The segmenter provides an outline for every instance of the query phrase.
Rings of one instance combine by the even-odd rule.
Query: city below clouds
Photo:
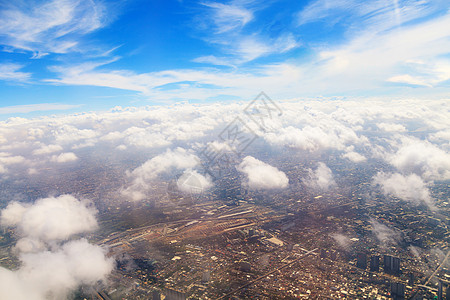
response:
[[[285,101],[272,102],[260,99],[252,103],[240,102],[201,104],[183,103],[171,106],[117,107],[107,111],[28,118],[14,117],[0,123],[0,176],[6,187],[2,192],[5,202],[0,217],[1,227],[17,236],[12,253],[20,262],[19,269],[0,268],[0,297],[7,299],[65,299],[80,287],[97,286],[99,282],[106,282],[114,268],[113,259],[107,256],[108,249],[89,241],[89,234],[103,228],[97,220],[98,214],[105,218],[122,207],[143,207],[156,211],[169,208],[178,213],[187,205],[200,204],[211,199],[228,203],[230,190],[239,189],[238,203],[249,201],[265,201],[270,204],[281,197],[287,202],[300,195],[306,199],[294,202],[304,209],[311,205],[333,205],[347,194],[371,205],[392,205],[439,215],[445,210],[441,192],[450,178],[450,145],[448,137],[449,110],[444,100],[363,101],[359,100]],[[363,215],[362,220],[372,225],[371,241],[378,242],[383,249],[398,245],[402,242],[402,235],[391,225]],[[326,233],[342,251],[349,251],[356,243],[354,238],[336,228],[337,232]]]
[[[347,164],[363,166],[378,161],[388,167],[373,174],[371,184],[387,197],[396,197],[415,205],[423,204],[434,209],[435,200],[431,191],[433,183],[450,179],[448,128],[448,108],[443,109],[446,102],[437,100],[424,102],[416,100],[396,102],[380,101],[293,101],[277,102],[283,115],[274,117],[263,124],[270,125],[270,130],[263,130],[257,122],[258,118],[250,117],[243,112],[248,103],[211,104],[207,105],[181,104],[174,106],[131,108],[116,107],[110,111],[36,118],[32,119],[14,118],[4,121],[0,133],[0,170],[3,176],[13,178],[19,175],[34,178],[45,175],[48,169],[62,170],[85,164],[86,153],[105,153],[105,159],[132,154],[141,157],[134,166],[125,165],[121,167],[122,184],[116,188],[117,195],[139,202],[161,188],[161,181],[168,181],[173,174],[179,174],[178,188],[187,192],[188,177],[196,181],[201,191],[209,191],[215,185],[214,180],[228,167],[240,172],[241,184],[253,190],[285,189],[299,181],[284,171],[285,167],[273,162],[273,158],[261,156],[261,149],[298,153],[313,160],[309,162],[303,159],[296,163],[308,163],[309,167],[304,166],[300,180],[304,187],[314,193],[322,193],[346,187],[339,185],[340,178],[329,159],[320,158],[323,153],[334,153],[332,157]],[[243,123],[241,127],[245,136],[235,139],[225,131],[235,125],[237,116]],[[207,168],[214,159],[222,164],[215,173]],[[238,140],[250,142],[242,151]]]
[[[186,284],[193,298],[215,299],[231,297],[259,299],[263,295],[273,298],[332,297],[370,293],[370,299],[389,294],[378,272],[358,273],[353,266],[361,267],[361,255],[356,250],[378,255],[395,253],[402,256],[401,284],[407,281],[413,291],[421,283],[435,291],[440,270],[447,271],[448,227],[448,191],[450,176],[450,8],[445,1],[374,0],[176,1],[29,0],[4,2],[0,7],[0,299],[32,300],[84,298],[106,290],[119,298],[146,299],[163,289],[166,295],[180,293],[177,284]],[[407,278],[406,265],[412,267],[423,282]],[[322,278],[312,283],[313,274]]]

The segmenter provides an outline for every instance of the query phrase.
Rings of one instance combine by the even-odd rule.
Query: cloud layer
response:
[[[239,168],[245,175],[244,183],[249,187],[286,187],[287,181],[280,171],[254,158],[261,157],[262,149],[279,153],[298,153],[299,160],[293,163],[306,163],[301,157],[311,158],[312,169],[299,167],[302,175],[301,180],[308,188],[325,191],[337,186],[334,177],[336,164],[357,164],[359,168],[371,168],[374,163],[383,165],[369,181],[377,184],[383,194],[396,196],[412,203],[433,203],[432,187],[437,182],[448,180],[450,172],[449,158],[450,142],[447,135],[450,126],[445,100],[431,100],[424,102],[417,100],[399,100],[390,102],[377,99],[363,100],[294,100],[277,102],[283,114],[266,121],[271,130],[263,130],[243,112],[248,103],[181,104],[168,107],[114,108],[109,111],[47,117],[31,119],[11,118],[1,123],[0,134],[0,174],[5,178],[22,176],[34,180],[49,171],[58,172],[83,165],[95,153],[105,153],[104,157],[94,159],[102,161],[111,159],[117,167],[117,190],[111,192],[111,197],[126,199],[143,200],[159,189],[164,190],[167,182],[185,172],[196,172],[206,188],[214,184],[203,169],[202,164],[207,163],[201,153],[206,145],[212,146],[219,153],[235,153],[238,149],[233,141],[224,141],[222,131],[238,116],[257,137],[256,141],[247,148],[240,158],[233,160],[230,167]],[[406,194],[397,184],[414,185],[419,196]],[[323,160],[325,156],[332,156],[332,160],[327,159],[327,166]],[[115,159],[121,159],[122,163],[116,164]],[[137,157],[130,162],[129,156]]]

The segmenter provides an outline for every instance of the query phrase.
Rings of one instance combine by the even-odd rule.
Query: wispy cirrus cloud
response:
[[[0,40],[1,44],[17,49],[33,52],[33,57],[38,58],[50,53],[65,53],[75,50],[79,42],[79,37],[102,27],[105,25],[104,7],[100,2],[96,1],[83,0],[81,1],[69,0],[55,1],[31,1],[32,3],[23,3],[19,1],[8,2],[0,12]]]
[[[339,23],[345,23],[348,25],[353,25],[357,24],[360,26],[348,26],[348,31],[357,31],[369,29],[380,32],[395,27],[413,20],[419,18],[438,12],[442,3],[429,1],[403,1],[399,0],[385,1],[381,1],[371,0],[362,2],[355,0],[317,0],[311,2],[298,13],[297,18],[298,25],[302,25],[315,22],[324,22],[329,26],[333,26]]]
[[[204,100],[230,96],[244,99],[256,93],[263,87],[275,97],[291,98],[302,96],[374,92],[388,94],[399,89],[417,95],[417,89],[425,91],[430,95],[435,87],[446,87],[450,76],[450,61],[447,57],[450,52],[450,33],[445,29],[450,27],[450,13],[436,14],[436,5],[420,3],[399,2],[397,6],[372,2],[356,3],[352,1],[341,1],[330,3],[328,12],[324,1],[316,1],[302,11],[304,25],[314,21],[331,22],[337,12],[351,6],[345,14],[351,14],[342,25],[349,23],[344,33],[345,38],[339,41],[333,40],[319,46],[304,44],[311,49],[310,59],[303,61],[287,52],[299,46],[299,35],[288,27],[269,38],[263,31],[255,31],[251,24],[259,20],[261,8],[249,1],[234,1],[225,4],[209,3],[203,5],[206,11],[200,31],[207,32],[202,38],[218,49],[195,58],[195,62],[203,63],[213,67],[192,67],[151,72],[138,72],[125,69],[108,69],[106,65],[110,62],[55,66],[50,69],[57,74],[57,78],[45,80],[54,84],[102,86],[135,91],[149,98],[160,100],[172,100],[189,99]],[[273,54],[285,54],[292,60],[276,63],[267,57]],[[265,56],[269,62],[259,63],[255,60]],[[239,68],[225,68],[216,66],[239,66]]]
[[[252,1],[232,1],[226,4],[215,2],[206,2],[202,4],[206,9],[201,19],[198,23],[198,27],[203,33],[203,39],[212,45],[217,47],[219,51],[222,55],[209,55],[201,56],[193,60],[194,62],[205,63],[216,65],[229,65],[236,66],[256,59],[262,57],[274,54],[285,53],[293,49],[298,47],[300,43],[293,34],[288,31],[282,33],[274,37],[261,33],[261,26],[256,29],[248,29],[246,25],[255,20],[255,12],[265,9],[267,5],[256,4]]]
[[[24,66],[19,64],[9,63],[3,63],[5,64],[0,64],[0,80],[10,81],[27,82],[31,77],[31,73],[26,72],[22,72],[20,71]]]
[[[241,29],[254,18],[253,13],[250,9],[243,7],[237,3],[226,4],[222,3],[214,2],[203,2],[202,5],[211,9],[212,11],[211,18],[213,19],[214,29],[216,33],[222,33],[237,29]]]
[[[18,105],[12,106],[0,107],[0,115],[3,114],[29,113],[31,112],[42,111],[65,110],[67,110],[79,107],[80,105],[61,104],[57,103],[38,103],[40,104]]]
[[[260,91],[262,85],[281,91],[294,84],[299,77],[297,68],[289,65],[270,65],[252,70],[222,70],[209,68],[191,69],[178,69],[144,73],[138,73],[128,70],[110,70],[100,64],[87,63],[78,65],[54,67],[50,69],[57,73],[60,78],[44,80],[51,83],[69,85],[86,85],[107,87],[135,91],[153,99],[166,100],[189,99],[199,99],[203,100],[225,94],[237,97],[251,97]]]
[[[311,72],[323,77],[322,80],[336,78],[342,86],[357,83],[360,87],[371,88],[377,86],[387,86],[386,82],[394,83],[400,85],[426,87],[430,88],[444,84],[450,77],[450,61],[446,58],[450,51],[450,33],[444,29],[450,27],[450,15],[448,9],[443,7],[442,2],[406,1],[372,1],[360,2],[352,0],[329,1],[319,0],[311,3],[298,14],[298,26],[320,21],[332,27],[337,34],[343,36],[337,44],[317,48],[318,60]],[[311,78],[317,79],[316,75]]]

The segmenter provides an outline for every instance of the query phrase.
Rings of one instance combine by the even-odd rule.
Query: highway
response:
[[[450,255],[450,249],[447,253],[447,254],[441,263],[436,269],[430,276],[427,281],[426,281],[424,285],[427,286],[431,280],[439,271],[446,262]]]

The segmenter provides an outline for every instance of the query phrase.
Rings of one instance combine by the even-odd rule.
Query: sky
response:
[[[0,1],[0,118],[105,110],[117,106],[167,105],[182,101],[196,103],[253,99],[262,90],[275,99],[303,99],[376,97],[387,98],[446,98],[449,92],[450,64],[450,6],[448,1],[412,1],[388,0],[384,1],[330,0],[296,1],[281,0],[257,1],[246,0],[228,1],[143,0],[111,1],[84,0],[26,1]]]

